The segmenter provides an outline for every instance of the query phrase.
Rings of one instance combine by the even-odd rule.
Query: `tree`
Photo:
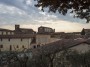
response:
[[[49,9],[49,13],[50,11],[55,13],[57,11],[61,14],[66,15],[69,9],[70,9],[70,13],[75,13],[74,17],[76,17],[82,19],[86,19],[88,24],[90,20],[90,0],[36,0],[38,3],[34,6],[38,7],[42,7],[43,12],[44,11],[43,7],[44,8],[48,7]]]
[[[0,66],[4,66],[5,65],[9,67],[27,67],[28,57],[25,52],[15,52],[11,51],[13,52],[10,51],[8,52],[2,52],[0,55]]]
[[[81,30],[81,35],[85,35],[85,29],[83,28],[82,32]]]
[[[88,51],[84,53],[80,53],[76,51],[73,51],[67,55],[67,59],[70,63],[71,67],[90,67],[90,51]]]
[[[46,53],[46,52],[42,47],[40,51],[39,49],[36,51],[40,52],[37,54],[39,55],[33,56],[34,62],[36,66],[34,67],[54,67],[54,62],[53,62],[55,58],[56,54],[56,53]],[[49,50],[47,51],[49,52]]]

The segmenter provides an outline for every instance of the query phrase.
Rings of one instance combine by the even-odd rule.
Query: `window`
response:
[[[21,40],[22,41],[23,41],[22,37]]]
[[[3,45],[0,45],[0,48],[3,48]]]
[[[8,35],[8,32],[6,32],[6,35]]]
[[[10,41],[10,38],[7,40]]]
[[[10,32],[10,35],[12,35],[12,32]]]
[[[18,44],[16,48],[19,48]]]
[[[2,31],[0,31],[0,35],[2,35]]]
[[[8,32],[8,35],[10,35],[10,32]]]
[[[37,47],[40,47],[40,45],[37,45]]]
[[[12,45],[10,45],[10,51],[12,51]]]
[[[3,36],[3,31],[2,34]]]
[[[12,32],[12,36],[14,33],[15,32]]]
[[[6,32],[4,30],[3,35],[6,35]]]
[[[24,48],[24,45],[21,47]]]
[[[1,42],[3,40],[1,37]]]
[[[36,48],[36,46],[33,46],[33,48]]]

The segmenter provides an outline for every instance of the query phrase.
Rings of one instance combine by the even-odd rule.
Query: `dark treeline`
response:
[[[10,67],[90,67],[90,51],[83,53],[81,53],[76,51],[68,50],[64,50],[66,51],[62,51],[57,53],[45,55],[44,54],[37,56],[33,56],[35,57],[29,58],[29,57],[26,53],[22,53],[22,55],[18,55],[20,54],[17,52],[12,52],[0,53],[0,67],[5,67],[3,66]]]

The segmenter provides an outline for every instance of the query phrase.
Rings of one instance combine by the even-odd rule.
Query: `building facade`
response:
[[[35,33],[36,35],[35,31],[32,30],[34,29],[28,29],[22,28],[21,29],[19,25],[15,25],[15,30],[11,30],[5,29],[0,28],[0,51],[21,51],[22,50],[31,48],[30,44],[31,44],[33,38],[35,38]]]
[[[56,30],[49,27],[45,27],[41,26],[38,28],[38,33],[41,34],[50,33],[54,33],[55,31]]]
[[[51,37],[51,34],[38,34],[35,36],[34,43],[31,43],[31,47],[34,48],[38,48],[39,47],[47,44],[53,42],[60,40],[59,38],[55,38]]]
[[[14,29],[16,35],[17,34],[36,34],[36,32],[32,29],[20,28],[20,25],[15,25],[15,31]]]
[[[58,40],[60,39],[51,37],[51,33],[54,33],[56,31],[54,29],[46,27],[40,27],[37,29],[40,31],[38,31],[40,34],[37,33],[37,35],[35,31],[32,30],[34,29],[30,29],[20,28],[20,25],[15,25],[15,30],[13,30],[1,29],[0,32],[1,33],[0,36],[0,50],[3,51],[20,51],[24,49],[36,48],[47,44],[48,43],[53,42]],[[43,33],[43,34],[40,33],[44,32]],[[43,30],[40,29],[42,28]]]
[[[81,35],[90,35],[90,29],[85,29],[83,28],[81,32]]]
[[[0,35],[0,50],[3,51],[20,51],[25,49],[29,49],[30,47],[31,42],[33,37],[35,36],[32,35]]]

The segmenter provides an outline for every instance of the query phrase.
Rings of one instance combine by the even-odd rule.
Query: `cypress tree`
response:
[[[83,28],[81,32],[81,35],[85,35],[85,29]]]

